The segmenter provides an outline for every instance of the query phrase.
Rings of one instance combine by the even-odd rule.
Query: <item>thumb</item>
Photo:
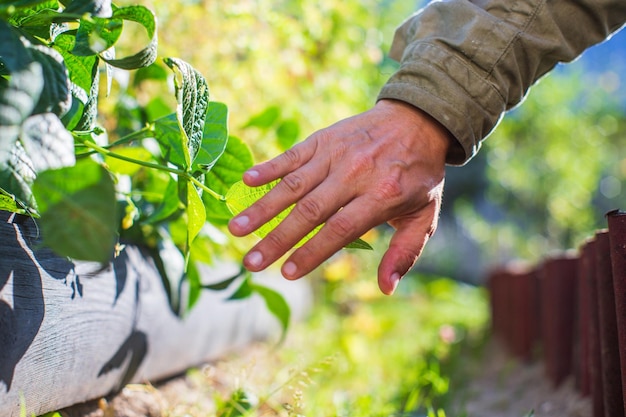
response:
[[[437,224],[436,207],[431,208],[432,203],[415,216],[394,220],[393,225],[397,229],[390,241],[389,247],[383,256],[378,269],[378,284],[380,289],[384,294],[389,295],[393,294],[400,280],[413,266],[422,252],[427,242],[436,230]]]

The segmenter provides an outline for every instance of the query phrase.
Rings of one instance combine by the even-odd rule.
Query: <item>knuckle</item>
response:
[[[286,238],[279,228],[278,228],[267,234],[264,239],[267,245],[273,250],[280,249],[285,242],[286,242]]]
[[[366,174],[372,172],[375,166],[375,160],[374,156],[368,153],[361,153],[354,156],[350,162],[349,168],[346,173],[345,179],[348,181],[353,181],[358,179]]]
[[[394,201],[400,199],[404,196],[405,192],[403,186],[397,178],[387,178],[380,181],[377,185],[374,198],[378,201]]]
[[[299,152],[296,148],[291,148],[284,152],[283,156],[286,161],[287,161],[288,165],[292,167],[301,165],[300,164],[302,159]]]
[[[297,203],[294,209],[295,213],[302,219],[303,219],[309,223],[313,223],[317,224],[322,221],[323,214],[323,210],[318,201],[310,198],[304,198]]]
[[[341,238],[344,239],[347,237],[350,239],[356,232],[356,227],[355,222],[343,215],[339,214],[333,217],[327,222],[327,226],[332,234]]]
[[[301,176],[295,174],[291,174],[286,176],[281,180],[280,184],[287,189],[290,193],[294,194],[299,195],[302,190],[304,186],[304,182]]]

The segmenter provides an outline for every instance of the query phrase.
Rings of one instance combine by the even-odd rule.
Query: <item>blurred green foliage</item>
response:
[[[618,105],[607,80],[619,83],[619,73],[593,78],[579,71],[559,71],[546,77],[533,88],[524,103],[504,117],[498,128],[485,142],[480,154],[463,168],[449,168],[440,229],[417,266],[425,270],[433,269],[463,279],[480,280],[486,265],[520,257],[535,261],[548,252],[577,246],[596,229],[604,226],[604,212],[620,206],[626,177],[626,156],[618,144],[626,128],[624,112]],[[286,0],[280,1],[258,0],[159,2],[152,0],[141,1],[154,9],[162,29],[160,56],[176,55],[191,63],[207,76],[213,98],[229,104],[231,132],[250,144],[257,159],[267,159],[315,131],[370,107],[381,87],[397,66],[386,56],[395,27],[425,2],[417,0],[409,2],[395,0]],[[568,68],[582,68],[573,64]]]
[[[194,401],[187,405],[182,398],[176,409],[166,411],[172,417],[195,415],[220,416],[341,416],[360,417],[407,416],[424,417],[428,415],[443,416],[456,405],[449,389],[468,383],[460,369],[482,343],[488,319],[488,310],[484,290],[442,278],[415,277],[411,281],[413,291],[390,298],[379,293],[355,295],[339,303],[318,307],[307,320],[292,329],[281,349],[271,351],[258,347],[247,354],[209,365],[200,372],[194,370],[187,375],[194,385],[213,395],[214,409]]]
[[[231,114],[231,133],[245,139],[260,158],[272,156],[297,139],[301,140],[313,131],[373,106],[377,92],[396,67],[386,56],[394,27],[417,8],[417,4],[395,0],[336,1],[332,0],[288,0],[278,1],[258,0],[164,2],[141,0],[154,10],[162,29],[160,39],[160,54],[176,52],[181,58],[193,63],[206,77],[215,99],[228,103]]]
[[[478,175],[484,175],[485,188],[473,196],[464,196],[453,202],[454,213],[458,220],[481,245],[486,255],[495,261],[516,257],[537,261],[548,253],[578,247],[598,229],[606,227],[605,213],[623,204],[626,175],[626,151],[622,147],[626,128],[626,116],[616,97],[601,87],[596,78],[577,71],[556,72],[540,81],[531,91],[525,102],[505,117],[492,135],[485,140],[481,158],[477,158]]]

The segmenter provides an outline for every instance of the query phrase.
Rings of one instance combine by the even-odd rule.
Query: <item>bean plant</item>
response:
[[[186,312],[198,299],[202,289],[221,290],[237,285],[230,298],[242,298],[256,292],[262,296],[285,330],[289,321],[289,309],[284,299],[277,293],[252,281],[245,270],[217,284],[203,285],[198,268],[198,262],[211,262],[211,247],[217,246],[211,227],[223,225],[231,216],[228,206],[249,200],[247,187],[239,187],[237,193],[226,194],[252,163],[251,152],[242,141],[227,134],[227,105],[210,100],[206,78],[186,62],[172,56],[157,61],[157,26],[154,12],[143,6],[120,7],[107,0],[1,0],[0,5],[0,209],[32,217],[41,231],[42,243],[61,256],[107,264],[121,252],[126,243],[140,244],[148,250],[161,274],[174,313]],[[117,126],[138,126],[124,134],[107,131],[99,122],[99,100],[103,90],[108,93],[112,87],[114,72],[136,70],[135,83],[173,80],[176,107],[151,119],[148,109],[124,114]],[[141,26],[148,39],[138,51],[118,56],[115,48],[123,38],[124,26],[129,22]],[[181,300],[183,282],[187,283],[185,300]]]

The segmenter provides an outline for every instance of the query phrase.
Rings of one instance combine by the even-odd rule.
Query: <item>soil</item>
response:
[[[542,362],[522,363],[514,359],[497,344],[490,342],[484,349],[480,359],[467,360],[465,376],[467,382],[454,393],[455,400],[451,410],[445,410],[448,417],[464,416],[469,417],[590,417],[592,413],[591,399],[581,397],[575,388],[573,378],[568,379],[556,388],[546,379]],[[197,376],[183,375],[155,385],[129,385],[115,396],[71,407],[60,412],[63,417],[160,417],[173,416],[204,417],[214,409],[211,390],[218,391],[223,387],[226,369],[233,365],[227,362],[210,365],[200,369],[204,382],[199,384]],[[258,348],[251,347],[250,356],[258,355]],[[205,384],[207,379],[211,381],[210,385]],[[245,356],[234,361],[245,360]]]
[[[592,417],[591,397],[582,397],[576,389],[574,378],[570,377],[556,388],[545,376],[545,370],[542,362],[523,363],[515,359],[498,344],[491,341],[484,349],[481,359],[472,364],[467,375],[469,381],[461,392],[454,396],[458,413],[447,413],[451,416],[463,415],[462,410],[470,417]]]

